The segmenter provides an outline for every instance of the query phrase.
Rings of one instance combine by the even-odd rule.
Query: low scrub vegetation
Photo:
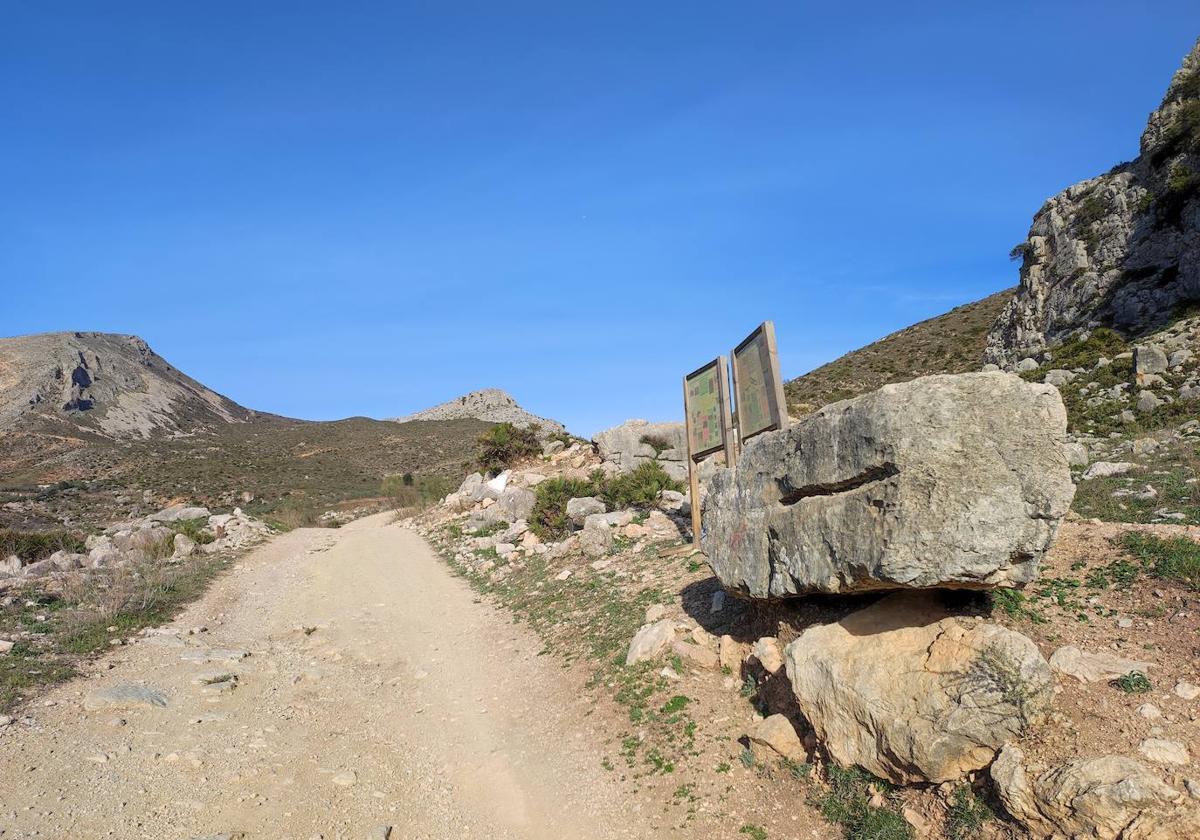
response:
[[[440,476],[424,476],[416,477],[409,473],[387,476],[381,481],[380,494],[388,499],[389,505],[395,510],[427,507],[437,502],[454,489],[450,480]]]
[[[1200,589],[1200,544],[1186,537],[1164,539],[1152,534],[1132,531],[1122,535],[1119,542],[1122,547],[1141,563],[1144,569],[1154,577],[1177,582],[1194,589]]]
[[[520,427],[508,422],[497,424],[479,436],[476,461],[480,469],[490,475],[496,474],[520,460],[541,453],[541,445],[538,439],[536,426]]]
[[[178,564],[149,560],[66,579],[61,592],[29,594],[0,610],[0,633],[20,639],[6,656],[0,658],[0,712],[11,711],[37,688],[74,677],[79,661],[107,649],[113,640],[126,637],[147,626],[157,626],[169,620],[183,605],[199,596],[229,562],[225,557],[198,553]]]
[[[541,539],[552,541],[562,539],[570,533],[570,524],[566,512],[567,503],[573,498],[598,497],[612,510],[633,507],[650,507],[656,504],[659,494],[663,490],[681,491],[683,487],[681,483],[669,477],[657,461],[645,461],[631,472],[609,477],[599,470],[594,471],[587,479],[554,478],[541,482],[536,489],[536,500],[529,522],[530,527]]]
[[[831,763],[826,770],[827,789],[813,796],[810,801],[828,821],[842,825],[847,840],[912,840],[912,830],[901,814],[888,803],[888,795],[893,790],[890,784],[856,768],[843,769]],[[870,804],[877,793],[883,797],[885,804],[881,806]]]
[[[7,529],[0,529],[0,559],[15,555],[28,563],[44,559],[58,551],[77,553],[85,551],[84,538],[79,534],[64,530],[42,531],[27,531]]]
[[[536,499],[529,521],[529,527],[539,538],[549,541],[559,540],[567,536],[570,530],[570,524],[566,512],[567,503],[573,498],[580,498],[591,495],[594,491],[593,481],[586,480],[557,477],[541,482],[536,489]]]

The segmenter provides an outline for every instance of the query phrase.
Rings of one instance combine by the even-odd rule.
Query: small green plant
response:
[[[680,695],[674,695],[662,706],[661,711],[664,715],[669,715],[681,711],[687,706],[690,701],[686,696]]]
[[[1152,688],[1152,684],[1144,673],[1137,671],[1131,671],[1114,680],[1113,684],[1127,694],[1139,694],[1149,692]]]
[[[647,445],[654,449],[656,458],[660,456],[663,452],[673,448],[672,443],[666,438],[660,435],[645,434],[641,436],[640,443]]]
[[[955,789],[947,812],[946,831],[950,840],[972,840],[979,837],[984,825],[995,818],[995,813],[983,798],[968,785],[963,785]]]
[[[204,685],[215,685],[236,680],[236,675],[229,673],[224,673],[201,678],[201,683]]]
[[[645,461],[637,466],[633,471],[614,476],[604,481],[597,494],[613,509],[619,509],[631,507],[650,507],[657,503],[659,493],[663,490],[683,491],[682,483],[669,477],[658,461]]]
[[[879,807],[871,804],[873,791],[891,792],[891,785],[857,768],[844,769],[831,764],[827,770],[828,790],[816,797],[813,803],[828,821],[842,825],[845,829],[847,840],[912,840],[912,829],[900,814],[890,807]]]
[[[743,766],[748,769],[752,768],[755,763],[755,759],[753,751],[748,746],[739,753],[739,759]]]
[[[728,773],[733,767],[727,762],[720,762],[715,768],[715,773]]]
[[[767,840],[768,835],[765,829],[759,826],[752,824],[744,824],[739,830],[739,834],[748,835],[753,840]]]
[[[1120,545],[1149,569],[1149,573],[1157,578],[1179,582],[1194,589],[1200,589],[1200,544],[1184,536],[1164,539],[1152,534],[1135,531],[1123,533],[1119,540]]]
[[[480,469],[490,474],[496,474],[521,459],[530,457],[541,452],[541,447],[535,427],[521,427],[505,422],[496,425],[478,437],[476,461]]]
[[[208,544],[213,542],[216,538],[212,532],[207,530],[207,518],[197,518],[164,523],[166,527],[178,533],[183,534],[198,544]]]

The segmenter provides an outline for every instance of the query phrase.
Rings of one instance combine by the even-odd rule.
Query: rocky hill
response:
[[[512,396],[500,389],[489,388],[474,391],[454,399],[404,417],[391,418],[393,422],[400,422],[469,419],[476,419],[494,423],[508,422],[520,426],[538,425],[543,431],[566,431],[561,423],[535,415],[523,409]]]
[[[960,306],[940,316],[917,323],[843,356],[787,383],[785,387],[789,409],[794,415],[807,413],[828,403],[866,393],[885,385],[931,374],[967,372],[978,369],[981,363],[988,332],[997,317],[1012,298],[1013,290],[1007,289],[975,302]]]
[[[1076,184],[1047,201],[1034,218],[1027,240],[1013,251],[1022,261],[1020,285],[1014,299],[1004,310],[987,339],[987,360],[1006,367],[1026,357],[1035,357],[1081,330],[1107,325],[1127,336],[1142,334],[1166,325],[1185,307],[1200,299],[1200,40],[1174,75],[1159,107],[1150,114],[1137,158],[1093,179]]]
[[[83,431],[118,440],[187,433],[253,420],[257,415],[182,373],[153,351],[146,342],[135,336],[88,332],[63,332],[0,339],[0,432],[9,432],[42,420],[61,432]]]

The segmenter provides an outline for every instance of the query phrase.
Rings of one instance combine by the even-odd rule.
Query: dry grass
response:
[[[25,592],[8,607],[0,608],[0,634],[18,640],[12,651],[0,660],[0,711],[9,711],[22,704],[37,688],[72,678],[79,663],[143,628],[168,622],[181,607],[203,593],[211,582],[230,562],[226,556],[197,554],[178,562],[150,558],[117,568],[70,575],[51,581],[54,588]]]

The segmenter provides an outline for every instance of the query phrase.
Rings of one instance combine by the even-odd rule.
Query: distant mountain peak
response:
[[[499,388],[483,388],[410,415],[390,419],[394,422],[429,421],[473,418],[495,423],[506,422],[521,426],[536,424],[546,431],[564,431],[562,423],[535,415],[523,409],[511,395]]]
[[[95,332],[59,332],[0,339],[0,431],[8,431],[29,422],[48,421],[67,424],[114,439],[145,438],[157,435],[189,433],[223,424],[249,421],[257,415],[180,372],[156,353],[138,336]]]

